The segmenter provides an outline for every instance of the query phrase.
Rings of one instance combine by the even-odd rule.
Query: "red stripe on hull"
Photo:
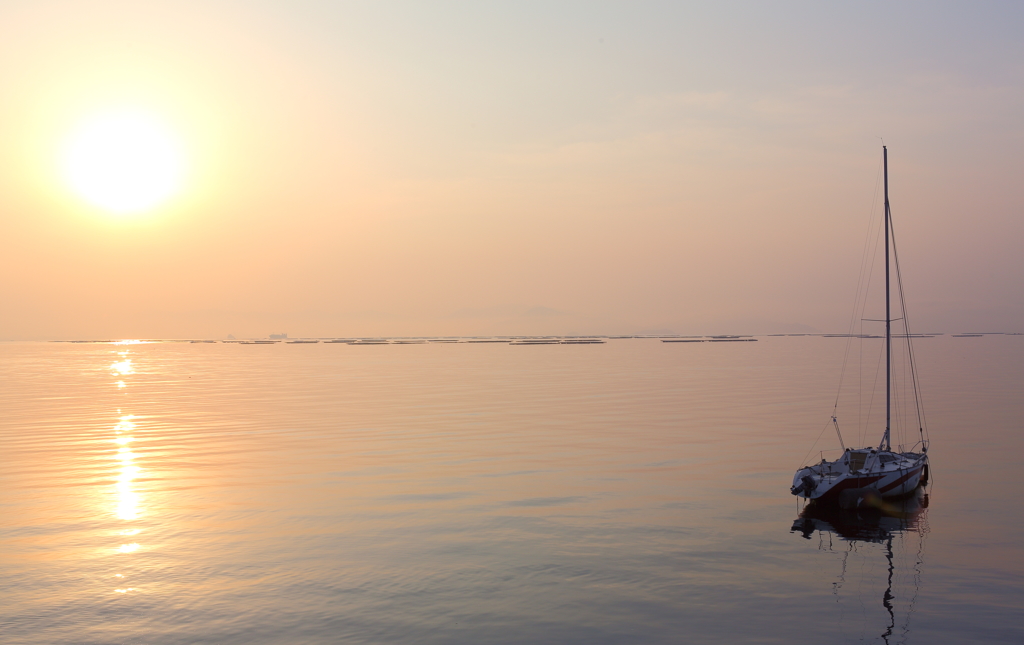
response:
[[[869,486],[884,477],[880,475],[878,476],[870,476],[850,478],[845,479],[835,485],[820,496],[811,499],[824,502],[835,501],[843,490],[860,488]]]
[[[916,475],[920,474],[921,470],[921,467],[917,467],[893,482],[880,488],[879,492],[883,494],[888,491],[906,482],[911,479]]]

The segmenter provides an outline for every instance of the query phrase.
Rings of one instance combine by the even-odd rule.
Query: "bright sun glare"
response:
[[[118,112],[101,115],[86,122],[71,136],[63,160],[65,177],[73,191],[90,204],[117,215],[138,214],[154,208],[174,195],[181,187],[184,171],[184,155],[177,139],[172,131],[158,120],[142,113],[132,112]]]

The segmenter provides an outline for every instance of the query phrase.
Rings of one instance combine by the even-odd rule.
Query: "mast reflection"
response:
[[[790,532],[798,532],[808,541],[816,534],[821,540],[819,549],[834,551],[832,537],[837,537],[847,544],[842,559],[841,571],[833,585],[833,594],[838,597],[846,581],[848,559],[851,553],[857,552],[858,543],[882,545],[886,564],[886,587],[882,597],[882,606],[888,617],[888,623],[879,638],[888,645],[897,629],[897,597],[894,591],[904,574],[909,574],[914,589],[906,592],[906,616],[899,629],[900,633],[898,642],[904,642],[909,632],[909,624],[919,590],[925,540],[928,533],[927,512],[929,498],[925,487],[920,487],[905,498],[894,500],[877,500],[871,508],[847,510],[830,505],[807,504],[793,524]],[[894,555],[894,543],[901,555]],[[909,553],[916,545],[916,553]]]

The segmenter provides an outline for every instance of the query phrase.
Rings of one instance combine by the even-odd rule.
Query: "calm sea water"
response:
[[[605,345],[516,347],[502,344],[314,345],[0,343],[0,639],[4,644],[345,643],[911,643],[1024,643],[1024,522],[1020,459],[1024,451],[1024,336],[941,337],[917,343],[931,425],[933,479],[922,511],[910,521],[868,526],[852,541],[821,522],[793,531],[802,507],[788,492],[792,474],[829,418],[845,340],[819,337],[768,337],[745,343],[668,344],[648,339],[611,340]]]

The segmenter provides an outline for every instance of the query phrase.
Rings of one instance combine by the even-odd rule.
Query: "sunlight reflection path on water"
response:
[[[114,427],[115,436],[111,441],[117,446],[113,458],[116,464],[115,500],[114,515],[118,520],[124,521],[127,528],[119,529],[117,533],[121,540],[138,535],[142,531],[137,528],[131,528],[130,522],[140,518],[142,502],[140,494],[134,489],[134,481],[142,472],[136,461],[137,455],[129,445],[136,440],[132,433],[136,430],[135,414],[124,413],[124,408],[118,408],[119,421]],[[119,348],[115,350],[118,360],[109,367],[115,376],[128,377],[135,374],[131,350]],[[126,573],[118,572],[113,575],[118,586],[112,590],[120,595],[138,591],[138,587],[122,585],[130,582]],[[141,547],[137,541],[122,541],[116,550],[120,554],[135,554]],[[129,399],[128,383],[123,380],[115,382],[123,405],[128,405]],[[119,569],[125,570],[126,566],[123,562],[119,562]]]

